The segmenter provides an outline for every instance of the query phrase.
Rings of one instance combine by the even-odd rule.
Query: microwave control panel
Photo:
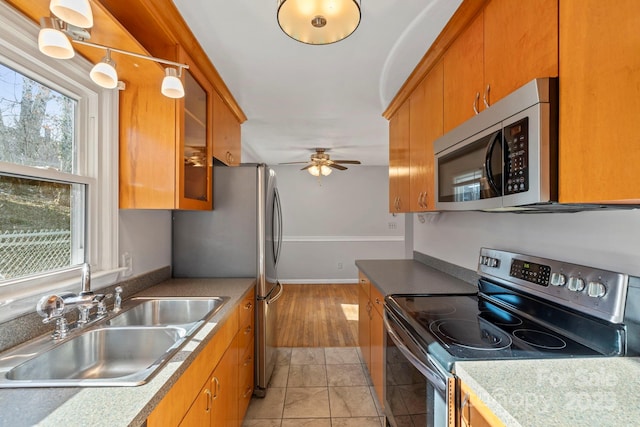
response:
[[[505,157],[504,174],[505,178],[504,185],[504,194],[506,195],[519,193],[528,191],[529,187],[528,158],[529,158],[528,123],[529,119],[525,118],[505,127],[503,132],[505,144]]]

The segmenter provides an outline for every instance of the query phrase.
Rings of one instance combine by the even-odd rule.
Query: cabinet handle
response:
[[[247,305],[246,303],[244,307],[246,310],[250,310],[253,306],[252,302],[247,302]]]
[[[220,383],[216,376],[213,379],[214,387],[213,400],[217,399],[218,397],[220,387]]]
[[[251,326],[247,326],[247,328],[245,328],[244,333],[246,335],[250,334],[252,332],[252,328]]]
[[[380,305],[380,303],[381,303],[379,298],[376,297],[375,302],[376,304]]]
[[[209,389],[205,389],[204,392],[207,396],[207,406],[205,412],[208,413],[210,412],[212,403],[212,394],[210,390]]]
[[[471,406],[469,400],[469,393],[465,393],[464,399],[462,400],[461,405],[461,416],[460,418],[466,427],[469,427],[469,423],[471,422]],[[464,413],[465,407],[469,408],[468,416],[468,420],[464,417]]]
[[[365,284],[367,283],[367,279],[363,279],[365,278],[361,279],[360,278],[360,283]]]
[[[486,108],[489,108],[490,106],[489,99],[490,87],[490,83],[489,85],[488,83],[483,96],[483,101]]]
[[[252,387],[250,386],[248,386],[247,389],[243,395],[243,398],[246,398],[249,394],[250,396],[251,390],[252,392]]]
[[[253,357],[252,356],[248,356],[245,360],[244,364],[243,362],[243,367],[249,366],[252,362]]]
[[[427,209],[428,208],[428,204],[427,199],[428,193],[429,192],[425,191],[423,197],[423,208]]]
[[[478,92],[477,91],[473,105],[473,110],[476,115],[480,112],[479,111],[478,109],[479,103],[480,93]]]
[[[371,312],[372,306],[370,301],[367,301],[366,311],[369,313]]]

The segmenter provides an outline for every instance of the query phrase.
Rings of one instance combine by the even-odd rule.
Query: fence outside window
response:
[[[24,276],[44,271],[54,270],[68,266],[71,262],[71,230],[42,230],[36,231],[30,230],[28,231],[12,231],[0,233],[0,280]]]

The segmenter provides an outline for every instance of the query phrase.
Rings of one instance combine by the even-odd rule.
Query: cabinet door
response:
[[[443,66],[440,60],[410,97],[410,193],[411,211],[423,211],[435,209],[434,186],[434,164],[433,141],[442,135],[443,129]]]
[[[222,162],[229,166],[236,166],[240,164],[241,158],[241,127],[239,122],[220,96],[215,91],[213,95],[213,156]]]
[[[209,384],[209,381],[202,390],[178,426],[183,427],[202,427],[210,425],[211,415],[212,395]]]
[[[359,346],[366,365],[370,370],[371,366],[371,357],[370,350],[371,352],[370,333],[370,315],[372,308],[370,303],[369,296],[361,286],[359,288],[359,307],[358,332]]]
[[[177,162],[176,169],[178,173],[176,178],[177,198],[176,204],[178,209],[212,209],[212,166],[211,161],[213,88],[202,73],[195,66],[187,70],[183,70],[183,79],[185,91],[185,96],[178,101],[177,118],[178,124],[176,142]],[[180,61],[185,63],[194,64],[193,60],[189,59],[186,53],[181,48],[180,53]]]
[[[489,88],[487,99],[490,103],[494,103],[533,79],[540,77],[558,77],[558,0],[493,0],[484,8],[484,89]]]
[[[640,162],[640,151],[637,133],[637,123],[640,116],[640,31],[640,3],[636,0],[616,0],[615,5],[596,0],[560,1],[560,70],[559,201],[563,203],[640,202],[640,174],[637,167]]]
[[[389,209],[391,213],[408,212],[410,208],[409,203],[409,177],[410,149],[409,135],[410,117],[410,104],[407,100],[398,110],[390,120],[389,125]]]
[[[370,331],[371,363],[370,372],[375,391],[380,404],[384,405],[383,391],[384,387],[384,335],[383,316],[379,311],[374,309],[371,313]]]
[[[504,425],[486,406],[464,382],[460,382],[460,398],[459,425],[469,427],[504,427]]]
[[[227,350],[218,365],[213,372],[210,384],[212,395],[211,426],[228,427],[239,426],[240,422],[238,418],[238,356],[237,341],[235,340]]]
[[[484,108],[482,100],[484,86],[483,43],[483,15],[481,12],[456,39],[443,56],[444,66],[444,129],[445,133],[475,115],[474,104],[479,112]]]

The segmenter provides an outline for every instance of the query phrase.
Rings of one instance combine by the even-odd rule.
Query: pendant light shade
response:
[[[40,22],[41,26],[38,37],[38,46],[40,51],[46,55],[58,59],[69,59],[76,55],[69,39],[59,28],[55,20],[49,17],[43,17]]]
[[[277,14],[278,22],[281,28],[287,35],[296,40],[304,43],[318,45],[333,43],[342,40],[352,34],[359,25],[361,17],[360,3],[355,0],[280,0]]]
[[[118,76],[115,67],[116,66],[115,62],[111,60],[110,51],[107,49],[107,54],[102,60],[94,66],[90,72],[90,77],[95,83],[104,88],[111,89],[116,88],[118,83]]]
[[[181,98],[185,96],[184,88],[182,82],[178,76],[178,71],[174,68],[165,68],[165,76],[162,83],[161,89],[161,93],[165,96],[172,98]]]
[[[83,28],[91,28],[93,25],[93,16],[89,0],[51,0],[49,8],[52,13],[64,21],[72,25]]]

